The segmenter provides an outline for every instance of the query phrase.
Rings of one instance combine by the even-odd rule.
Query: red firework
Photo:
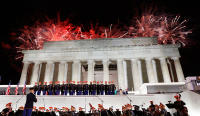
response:
[[[125,38],[130,37],[128,38],[141,37],[157,37],[160,44],[173,44],[180,43],[184,46],[187,42],[187,35],[192,32],[190,31],[192,30],[186,30],[186,28],[185,24],[186,20],[180,21],[180,16],[176,16],[172,18],[165,16],[156,16],[152,14],[145,14],[139,18],[134,21],[133,26],[129,26],[128,30],[118,25],[112,25],[112,24],[108,27],[98,26],[96,23],[96,26],[91,26],[89,30],[90,31],[82,31],[82,30],[80,26],[76,26],[70,23],[69,20],[61,21],[58,19],[57,21],[53,20],[47,20],[49,21],[42,23],[38,23],[38,21],[35,25],[31,26],[24,26],[24,29],[22,29],[20,36],[17,38],[20,44],[17,48],[17,50],[20,54],[23,49],[24,50],[36,49],[40,49],[43,47],[43,43],[46,41],[54,41],[77,40],[84,39],[107,38]],[[21,55],[20,55],[16,58],[18,59],[23,57],[22,53]]]
[[[141,18],[136,20],[136,24],[135,27],[129,28],[129,31],[131,31],[133,36],[136,37],[157,37],[160,44],[173,44],[180,43],[185,46],[185,45],[187,42],[187,35],[192,32],[191,30],[187,30],[185,25],[183,24],[187,21],[186,20],[180,21],[180,16],[175,16],[174,18],[170,18],[166,16],[155,16],[151,14],[146,14],[148,15],[143,15]]]

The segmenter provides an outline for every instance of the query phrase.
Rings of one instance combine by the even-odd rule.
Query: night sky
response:
[[[193,33],[188,37],[191,41],[191,43],[185,47],[180,49],[181,58],[181,62],[185,77],[186,76],[194,76],[200,75],[200,55],[199,57],[200,49],[200,42],[199,38],[200,34],[200,14],[199,16],[200,7],[197,0],[119,0],[121,1],[113,0],[93,0],[89,1],[85,0],[62,0],[64,1],[56,0],[52,1],[46,0],[42,0],[38,1],[36,0],[16,1],[14,2],[10,0],[5,3],[1,3],[1,28],[0,51],[0,76],[1,74],[0,84],[8,84],[11,79],[12,84],[17,84],[19,80],[21,74],[22,64],[20,60],[15,60],[16,50],[12,46],[16,44],[13,37],[12,39],[12,32],[18,32],[25,25],[33,25],[35,21],[45,19],[45,17],[53,18],[57,18],[57,12],[60,12],[61,20],[66,20],[64,19],[69,18],[72,23],[76,25],[82,25],[86,27],[93,23],[98,23],[106,26],[119,22],[123,24],[128,24],[133,16],[140,16],[142,12],[146,9],[153,8],[156,14],[163,14],[180,15],[181,17],[190,20],[187,24],[188,28],[192,29]]]

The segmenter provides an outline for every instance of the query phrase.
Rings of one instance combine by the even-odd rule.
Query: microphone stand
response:
[[[132,101],[129,96],[125,94],[125,95],[129,100],[131,105]]]
[[[104,101],[97,95],[96,96],[102,103],[103,106]]]
[[[44,97],[42,98],[44,105],[45,108],[45,104]]]
[[[16,111],[17,109],[17,105],[20,100],[25,96],[23,94],[16,102]]]

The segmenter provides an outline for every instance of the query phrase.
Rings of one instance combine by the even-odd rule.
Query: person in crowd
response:
[[[115,112],[113,111],[113,107],[110,107],[108,111],[107,111],[109,116],[116,116]]]
[[[108,95],[108,90],[109,88],[107,84],[107,81],[105,81],[105,86],[104,84],[105,91],[105,95]]]
[[[65,84],[66,86],[65,81],[64,82],[63,80],[62,85],[60,85],[60,87],[61,95],[65,95]]]
[[[14,116],[14,111],[12,109],[12,103],[11,102],[7,104],[6,103],[6,108],[2,110],[1,115],[4,116]]]
[[[34,94],[37,95],[38,87],[37,82],[35,82],[34,90]]]
[[[43,85],[42,87],[41,82],[39,82],[37,93],[37,95],[41,95],[41,91],[43,90]]]
[[[115,84],[111,84],[110,87],[111,85],[111,95],[115,95],[115,91],[116,89]]]
[[[124,110],[123,115],[128,116],[134,116],[135,115],[133,111],[132,110],[132,105],[131,104],[127,104],[127,106],[126,104],[124,108],[125,112]]]
[[[92,82],[90,82],[89,89],[89,95],[92,95],[92,85],[93,87]]]
[[[101,81],[100,88],[100,95],[104,95],[105,87],[103,83],[103,81]]]
[[[118,109],[117,108],[115,112],[116,116],[121,116],[121,111]]]
[[[99,82],[98,80],[97,82],[97,86],[96,84],[97,88],[97,95],[100,95],[101,93],[100,89],[101,89]]]
[[[56,81],[55,90],[55,95],[60,95],[60,94],[61,90],[60,92],[61,87],[60,86],[60,82],[58,81]]]
[[[160,116],[161,115],[160,110],[158,105],[156,103],[155,107],[155,111],[153,116]]]
[[[92,88],[92,95],[96,95],[97,89],[96,81],[93,81]]]
[[[123,95],[123,90],[121,89],[119,89],[119,95]]]
[[[112,90],[111,85],[111,81],[107,82],[109,83],[108,86],[108,95],[111,95]]]
[[[167,110],[166,110],[164,105],[163,105],[161,102],[159,106],[160,110],[160,115],[163,116],[168,116],[168,114]]]
[[[47,93],[48,89],[47,82],[44,82],[43,89],[42,88],[43,92],[42,90],[43,94],[44,95],[48,95],[48,91]]]
[[[79,107],[79,109],[78,116],[86,116],[85,112],[84,112],[82,107]]]
[[[133,105],[134,109],[133,111],[135,115],[136,116],[142,116],[142,111],[139,110],[140,107],[137,105]]]
[[[33,103],[38,101],[37,100],[37,99],[35,95],[34,94],[34,88],[30,87],[32,88],[29,88],[29,94],[27,94],[26,99],[26,101],[24,109],[23,116],[31,116],[32,111],[33,107]]]
[[[76,87],[76,91],[77,95],[82,95],[82,86],[78,80]]]
[[[48,95],[54,95],[54,91],[53,93],[54,89],[54,84],[53,86],[52,81],[49,82],[47,93],[48,91]]]
[[[69,91],[69,85],[67,80],[66,82],[63,86],[62,88],[64,93],[63,94],[63,95],[67,95]]]
[[[150,110],[154,115],[155,110],[155,106],[153,102],[154,101],[150,101],[149,111]]]
[[[89,89],[89,85],[87,83],[87,81],[83,83],[85,83],[83,86],[83,95],[88,95]]]
[[[23,114],[24,107],[22,106],[21,105],[15,113],[15,116],[22,116]]]
[[[36,107],[37,106],[33,106],[32,115],[30,116],[38,116],[38,111]]]
[[[181,99],[181,95],[179,94],[178,94],[175,96],[173,97],[177,100],[174,102],[174,107],[177,111],[175,115],[178,116],[179,116],[188,115],[183,113],[186,113],[184,112],[185,102],[184,103]]]

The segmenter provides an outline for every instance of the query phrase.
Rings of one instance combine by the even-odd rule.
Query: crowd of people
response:
[[[46,82],[43,84],[40,83],[35,85],[34,88],[36,96],[37,95],[113,95],[117,94],[116,85],[110,82],[107,85],[107,81],[105,84],[97,82],[95,82],[88,84],[87,83],[87,82],[82,81],[84,82],[80,83],[78,82],[77,84],[73,83],[66,83],[60,84],[60,82],[57,82],[54,84],[53,85],[51,81],[47,86],[47,84]]]
[[[166,109],[164,104],[162,103],[161,103],[158,105],[153,103],[153,101],[150,101],[150,103],[149,107],[145,108],[141,108],[137,105],[125,104],[127,105],[122,106],[122,110],[116,109],[114,112],[113,107],[109,107],[108,109],[104,108],[105,107],[101,104],[98,104],[98,108],[96,108],[90,103],[89,102],[90,110],[90,111],[86,113],[84,108],[80,107],[79,107],[78,111],[74,106],[69,107],[71,108],[65,107],[60,108],[52,107],[47,108],[43,107],[39,107],[37,108],[34,106],[33,108],[33,102],[37,102],[36,96],[32,93],[35,93],[31,90],[30,94],[27,95],[27,100],[24,108],[22,105],[18,110],[14,112],[12,109],[12,103],[10,103],[6,104],[6,108],[2,110],[0,116],[188,116],[188,112],[184,102],[179,98],[181,98],[180,94],[175,96],[174,96],[176,100],[174,103],[170,103],[171,106],[176,109],[176,112],[174,114],[170,114]],[[30,115],[25,115],[28,114]]]
[[[90,103],[89,102],[90,110],[91,111],[87,111],[83,110],[85,108],[79,107],[79,111],[73,106],[71,106],[70,110],[68,107],[64,107],[60,108],[52,107],[47,108],[43,107],[39,107],[38,109],[34,106],[34,102],[37,102],[37,98],[35,94],[41,95],[41,91],[45,96],[45,93],[51,95],[59,95],[60,93],[63,95],[68,95],[64,93],[68,93],[73,96],[75,92],[78,95],[97,95],[95,94],[104,95],[101,93],[105,93],[107,95],[113,95],[112,91],[116,90],[114,84],[108,84],[110,85],[104,84],[96,84],[92,83],[88,85],[87,83],[83,84],[77,84],[77,85],[70,83],[62,84],[61,86],[58,82],[56,85],[51,84],[49,85],[44,84],[44,85],[38,84],[40,85],[36,85],[33,87],[29,88],[29,92],[26,96],[26,102],[24,108],[22,105],[15,113],[12,109],[12,103],[10,103],[6,104],[6,108],[2,110],[0,116],[172,116],[166,109],[164,104],[160,103],[159,105],[155,104],[151,100],[149,107],[145,108],[140,108],[139,106],[135,105],[127,104],[123,106],[121,112],[119,109],[113,110],[113,106],[108,109],[104,108],[103,104],[98,104],[98,108],[97,109]],[[176,109],[176,112],[172,115],[175,116],[188,116],[188,111],[186,106],[185,108],[185,104],[186,103],[181,100],[181,96],[182,95],[178,94],[174,97],[176,100],[173,104],[169,102],[170,103],[166,104],[168,108],[172,108]],[[104,89],[97,89],[97,85],[103,86]],[[88,86],[85,89],[84,86]],[[108,89],[105,89],[106,87],[107,85]],[[86,89],[89,92],[85,92]],[[115,88],[113,89],[109,89],[110,88]],[[47,88],[49,89],[45,89],[45,87]]]

